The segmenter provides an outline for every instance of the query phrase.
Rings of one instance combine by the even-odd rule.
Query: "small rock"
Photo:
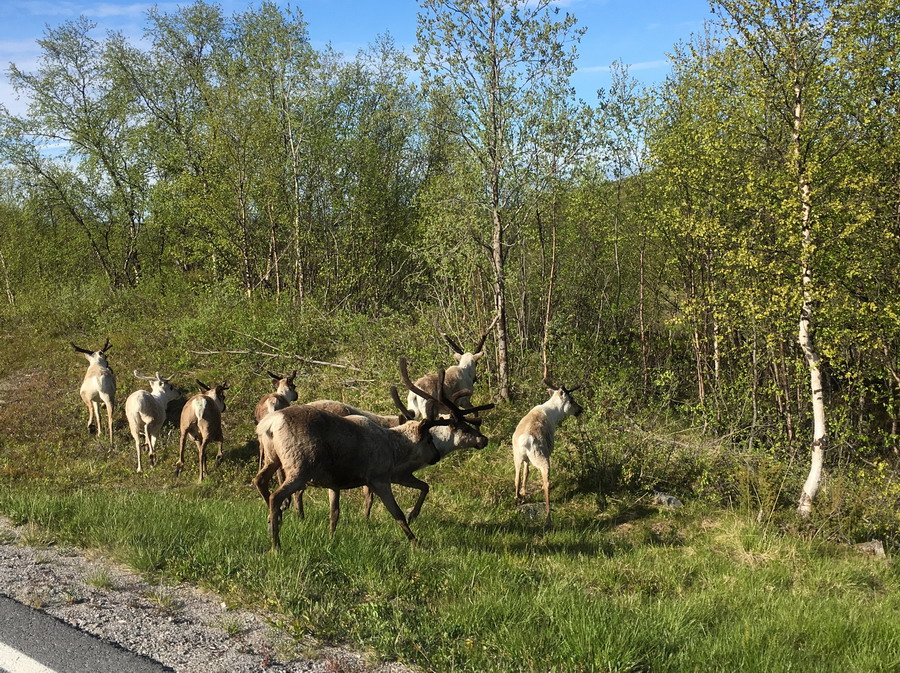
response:
[[[659,506],[673,509],[682,507],[683,503],[675,496],[659,492],[655,492],[652,504]]]
[[[868,542],[857,544],[853,547],[858,551],[862,553],[868,554],[877,558],[886,558],[883,542],[874,539]]]

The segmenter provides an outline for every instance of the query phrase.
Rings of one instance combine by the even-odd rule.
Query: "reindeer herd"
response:
[[[420,513],[430,487],[413,473],[435,463],[457,449],[483,449],[490,440],[481,430],[482,413],[495,405],[472,406],[477,364],[484,354],[483,348],[492,322],[473,351],[466,351],[445,334],[457,364],[411,381],[405,358],[399,361],[399,373],[408,395],[404,405],[396,386],[389,389],[398,414],[381,415],[332,400],[319,400],[297,405],[296,369],[286,377],[269,371],[275,390],[262,396],[254,409],[259,450],[258,472],[252,481],[267,505],[269,534],[274,548],[279,548],[282,515],[292,502],[298,515],[303,518],[303,494],[308,485],[328,489],[332,535],[338,523],[341,491],[363,487],[366,518],[370,513],[374,493],[411,542],[417,540],[409,526]],[[544,526],[550,527],[549,465],[556,429],[565,417],[583,412],[571,394],[579,387],[566,388],[553,385],[544,376],[550,399],[529,411],[517,425],[512,440],[515,475],[515,500],[520,504],[524,498],[529,464],[541,472],[546,517]],[[207,475],[206,448],[210,442],[218,443],[217,466],[223,458],[222,414],[225,410],[226,381],[211,387],[198,380],[200,391],[184,404],[180,417],[179,457],[174,469],[177,476],[183,470],[185,446],[188,436],[196,443],[200,482]],[[134,370],[134,377],[149,383],[149,389],[137,389],[126,398],[125,414],[135,445],[138,472],[142,472],[142,455],[145,451],[152,467],[156,461],[156,450],[168,403],[181,395],[171,384],[172,376],[145,376]],[[110,443],[117,382],[106,357],[111,345],[107,337],[103,347],[93,352],[69,342],[76,352],[83,353],[89,363],[79,392],[88,410],[88,431],[101,434],[100,403],[105,406]],[[406,486],[420,492],[414,506],[405,514],[394,497],[392,485]],[[279,483],[273,491],[270,485],[277,476]]]

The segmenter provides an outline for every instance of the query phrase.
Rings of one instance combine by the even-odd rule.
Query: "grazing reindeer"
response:
[[[139,379],[150,381],[151,391],[139,390],[132,392],[126,400],[125,407],[125,412],[135,444],[137,455],[137,472],[142,472],[141,457],[141,446],[140,435],[143,430],[148,450],[151,466],[155,464],[155,449],[160,430],[166,418],[166,409],[168,402],[179,397],[181,393],[169,383],[172,377],[162,377],[157,371],[155,376],[141,376],[136,369],[133,375]]]
[[[424,420],[405,423],[392,428],[382,428],[368,418],[360,416],[340,417],[308,405],[292,406],[269,415],[258,424],[257,433],[265,454],[265,464],[253,481],[268,506],[269,531],[274,550],[280,546],[279,534],[284,501],[310,484],[329,489],[330,529],[333,534],[338,521],[340,491],[366,485],[377,495],[411,542],[416,541],[406,517],[394,498],[390,483],[407,485],[420,490],[419,500],[413,510],[416,515],[427,494],[428,485],[412,476],[412,471],[436,462],[449,452],[464,447],[484,448],[488,440],[477,428],[466,423],[463,413],[456,409],[457,415],[448,419],[435,418],[436,405],[433,401],[427,410],[428,415]],[[270,492],[268,484],[278,469],[284,469],[285,479],[277,490]],[[446,425],[446,438],[437,437],[431,430]]]
[[[474,350],[470,352],[465,351],[452,339],[446,334],[442,334],[453,351],[457,364],[446,369],[445,374],[445,388],[442,394],[449,400],[460,391],[465,390],[470,391],[468,396],[460,396],[457,400],[458,405],[463,408],[471,406],[470,396],[477,381],[476,368],[478,362],[484,355],[483,347],[490,331],[497,321],[496,317],[486,329]],[[427,400],[420,395],[410,391],[407,398],[407,407],[414,412],[416,418],[423,418]],[[428,374],[415,381],[416,388],[426,391],[433,396],[435,392],[437,374]]]
[[[297,370],[293,370],[289,376],[284,377],[267,370],[267,374],[273,379],[274,391],[263,396],[256,405],[254,413],[254,418],[257,424],[265,416],[274,411],[287,407],[292,402],[296,401],[298,397],[294,380],[297,374]]]
[[[230,387],[225,382],[212,388],[197,379],[197,382],[202,392],[190,398],[182,410],[180,424],[179,458],[176,464],[176,476],[182,471],[185,445],[188,434],[195,442],[198,449],[199,474],[198,483],[206,476],[206,447],[209,442],[219,442],[219,448],[215,464],[220,465],[223,455],[223,436],[221,422],[221,415],[226,409],[224,391]]]
[[[578,416],[583,410],[571,394],[582,386],[576,386],[570,389],[555,386],[545,377],[543,381],[551,395],[549,400],[532,408],[517,425],[512,440],[515,469],[515,492],[516,502],[520,503],[524,499],[529,463],[541,471],[546,513],[545,527],[549,528],[551,524],[549,486],[549,464],[557,427],[567,415]]]
[[[101,429],[99,407],[101,400],[106,407],[110,444],[113,440],[112,415],[115,402],[116,384],[114,373],[109,366],[106,357],[106,353],[111,346],[107,336],[104,346],[100,349],[93,351],[79,347],[72,342],[70,344],[76,352],[83,353],[88,361],[89,365],[80,388],[80,395],[89,411],[88,428],[89,433],[93,433],[94,422],[96,418],[96,429],[99,436]]]

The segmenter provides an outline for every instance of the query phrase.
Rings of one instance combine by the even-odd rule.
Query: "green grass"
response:
[[[403,317],[388,315],[376,320],[293,311],[289,307],[210,296],[202,303],[181,294],[161,300],[158,313],[137,310],[129,295],[104,297],[88,292],[85,307],[74,295],[37,340],[32,325],[53,313],[49,304],[26,306],[0,330],[0,382],[7,381],[0,410],[0,512],[26,526],[31,544],[67,543],[99,550],[141,571],[160,588],[151,597],[162,610],[178,609],[172,583],[190,582],[219,592],[228,605],[270,610],[289,633],[353,645],[434,671],[672,671],[900,671],[900,574],[893,562],[857,555],[845,543],[896,530],[896,484],[862,475],[859,483],[879,483],[880,510],[859,506],[851,482],[835,480],[808,528],[793,521],[785,494],[796,490],[781,463],[744,460],[708,443],[676,451],[693,438],[679,433],[679,443],[648,444],[619,429],[614,412],[617,390],[598,387],[583,397],[584,422],[563,425],[553,467],[554,528],[548,531],[513,506],[509,438],[518,419],[535,400],[534,394],[490,412],[483,427],[493,441],[484,451],[455,454],[420,473],[433,490],[414,528],[420,544],[412,548],[380,504],[365,521],[359,492],[345,494],[337,534],[329,538],[326,494],[314,489],[307,494],[307,520],[285,515],[281,553],[270,553],[264,504],[250,484],[257,463],[251,415],[256,399],[271,386],[263,369],[299,369],[300,400],[332,397],[387,413],[387,386],[396,381],[395,361],[406,354],[422,371],[447,357],[430,327],[410,329]],[[180,477],[173,473],[178,436],[164,430],[157,466],[136,475],[134,449],[122,413],[123,400],[139,384],[129,376],[132,368],[174,374],[189,393],[193,378],[229,379],[225,461],[199,486],[193,450]],[[65,342],[100,343],[108,333],[114,345],[109,358],[120,379],[115,444],[85,433],[85,412],[76,392],[85,366]],[[353,365],[352,371],[247,355],[201,355],[189,351],[247,348],[255,338],[284,345],[285,352]],[[689,504],[679,511],[656,510],[644,496],[655,488],[671,489]],[[412,493],[396,487],[402,506],[412,505]]]
[[[900,664],[900,578],[892,563],[859,556],[828,543],[805,542],[768,531],[736,514],[688,509],[677,512],[635,511],[636,519],[622,523],[572,510],[564,513],[550,533],[501,506],[463,522],[451,513],[465,498],[437,492],[416,527],[422,543],[411,548],[384,511],[365,522],[357,498],[348,498],[335,539],[327,535],[327,503],[322,493],[311,493],[306,521],[287,517],[281,554],[269,552],[263,503],[249,498],[200,498],[179,493],[82,489],[67,491],[3,489],[0,508],[18,523],[31,523],[51,531],[60,541],[102,549],[149,575],[197,583],[253,607],[274,609],[298,636],[310,633],[326,640],[363,644],[381,654],[440,671],[709,671],[894,671]]]

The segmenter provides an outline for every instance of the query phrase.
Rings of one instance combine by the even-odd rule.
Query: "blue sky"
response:
[[[579,48],[578,72],[572,79],[579,96],[591,103],[596,102],[596,89],[608,86],[610,65],[615,59],[630,64],[633,77],[648,83],[661,80],[667,73],[666,55],[675,43],[702,29],[703,21],[710,17],[708,0],[561,0],[557,4],[577,17],[579,26],[588,28]],[[39,52],[36,40],[42,36],[46,25],[55,26],[84,14],[98,24],[99,36],[105,28],[119,30],[139,40],[146,10],[156,4],[162,11],[172,11],[188,2],[144,2],[127,0],[0,0],[0,69],[0,101],[12,112],[23,112],[25,102],[17,100],[5,76],[10,62],[27,71],[35,66]],[[398,44],[409,50],[415,44],[417,0],[294,0],[290,5],[300,8],[307,22],[311,39],[317,48],[328,44],[351,57],[378,35],[389,32]],[[227,15],[242,10],[252,3],[245,0],[220,0]]]

